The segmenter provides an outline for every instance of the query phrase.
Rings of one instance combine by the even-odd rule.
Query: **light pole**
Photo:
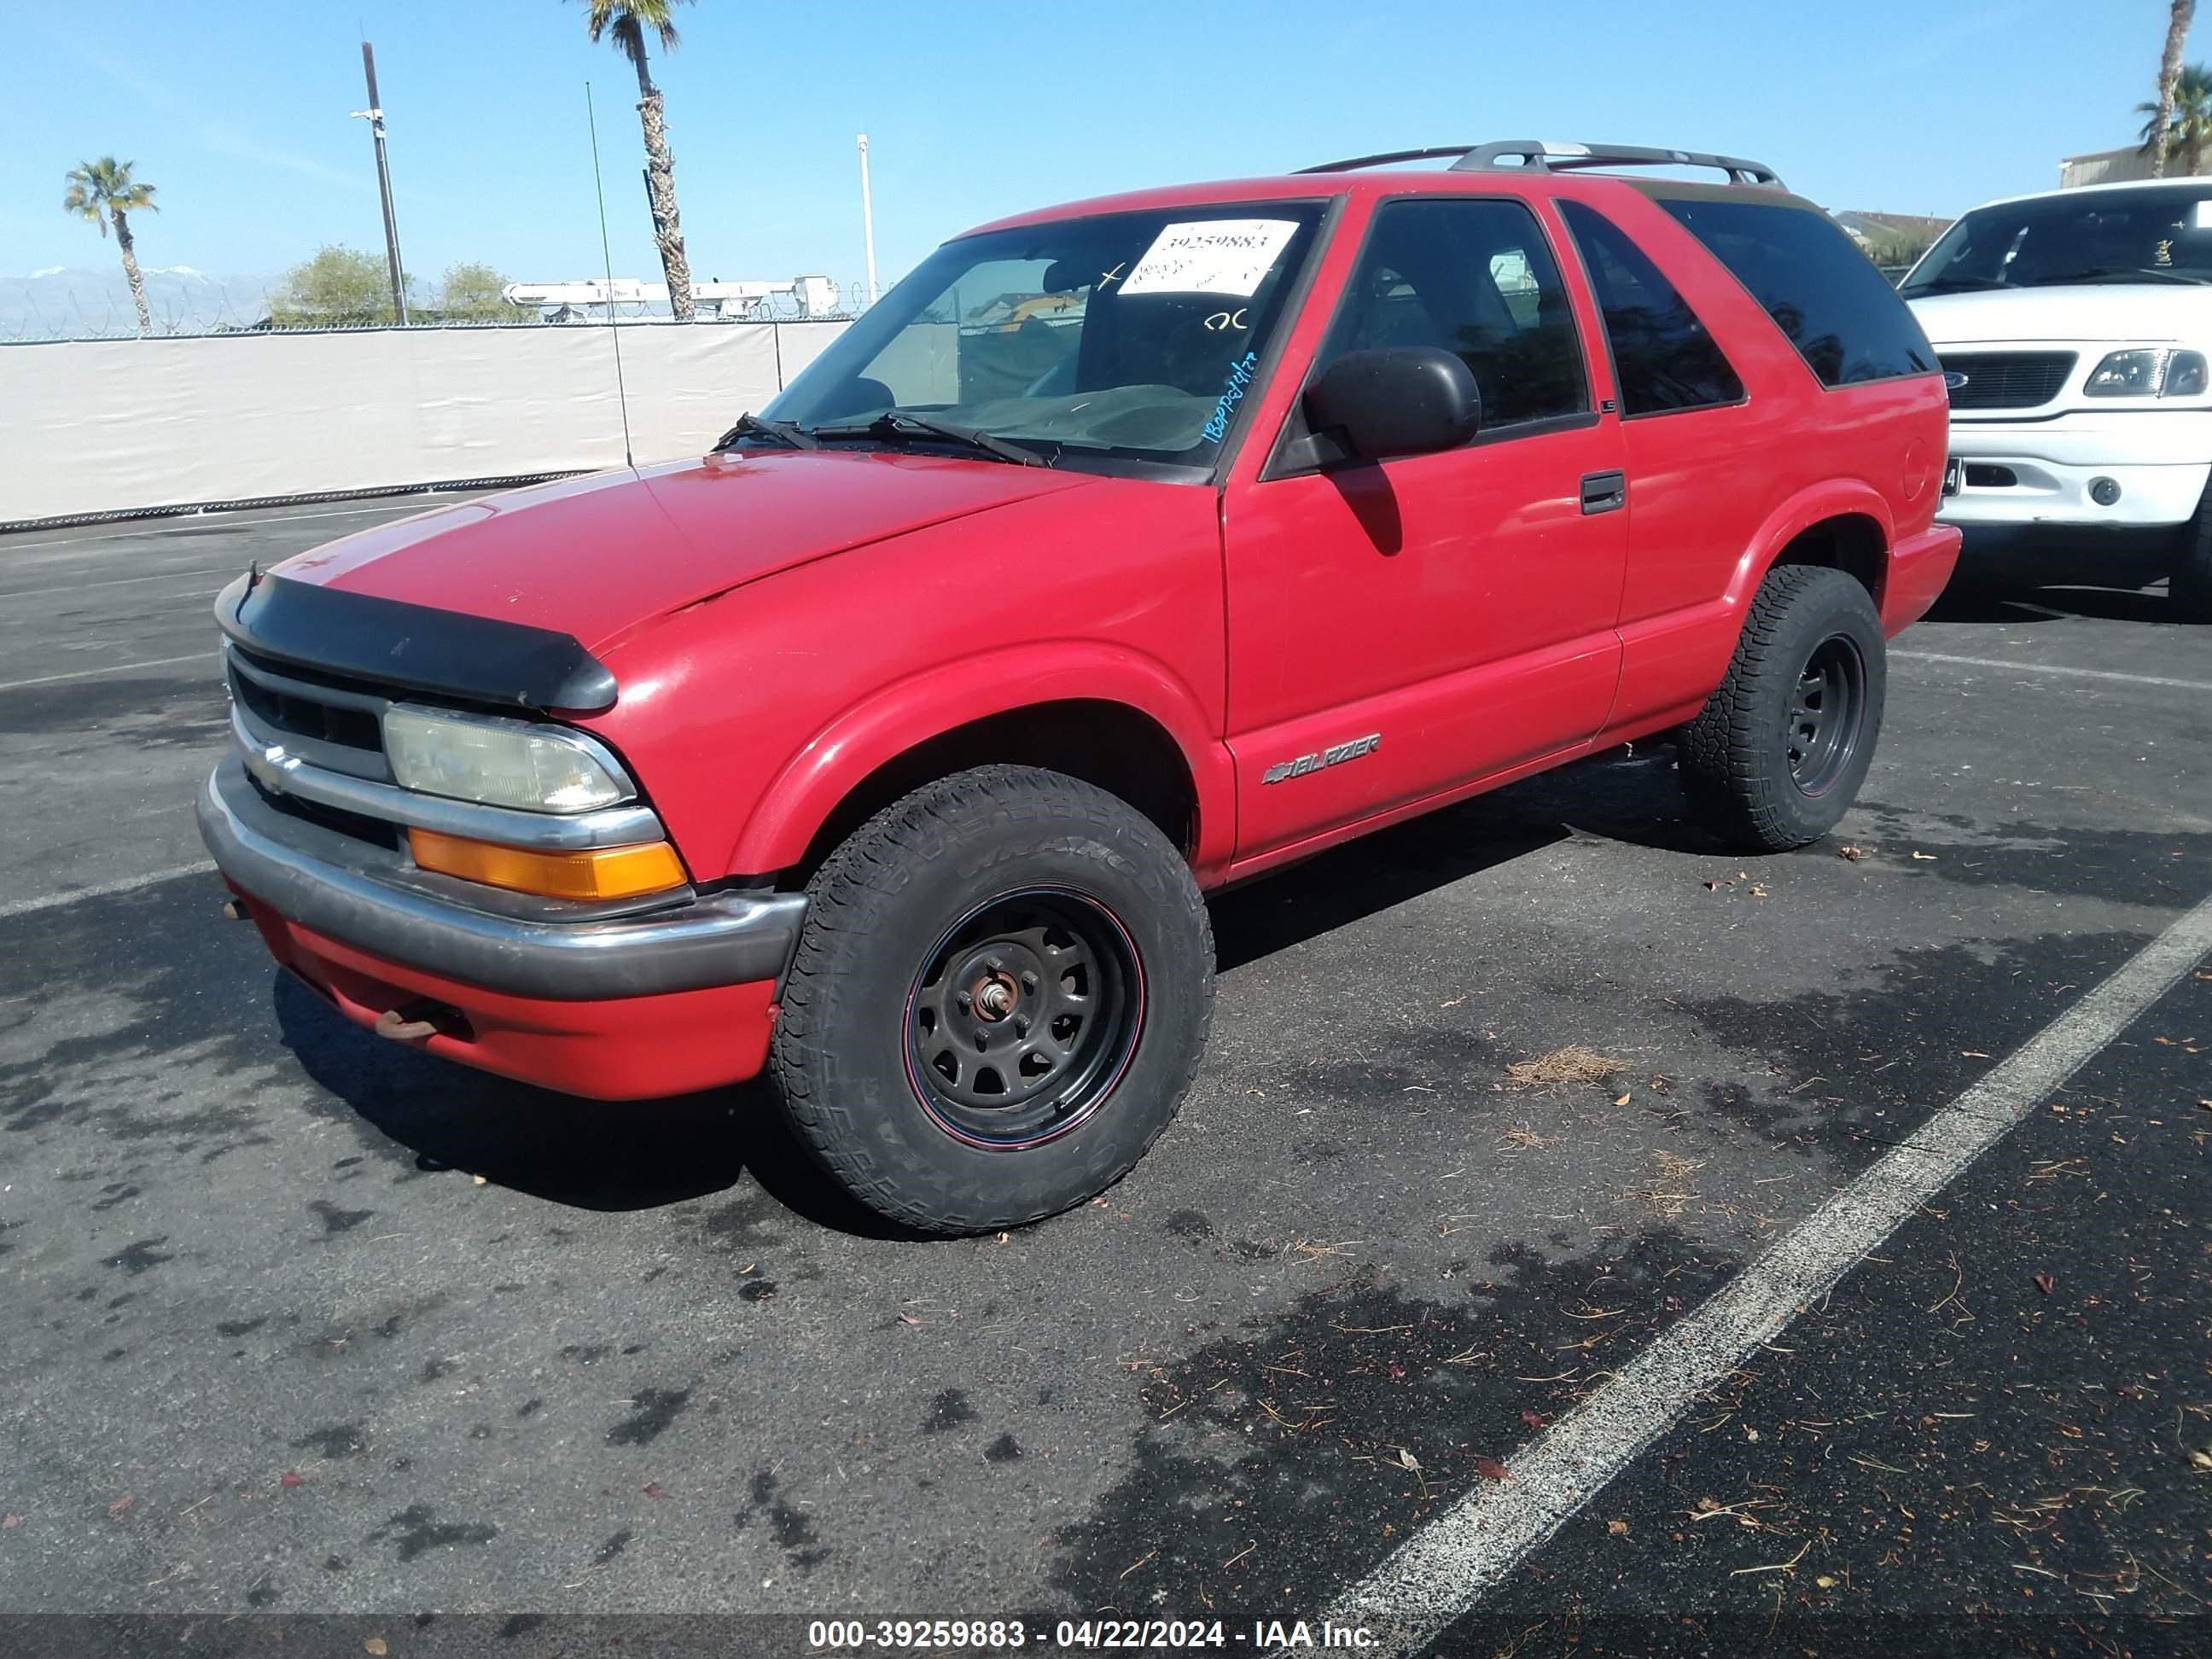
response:
[[[857,137],[861,185],[867,285],[870,305],[873,304],[878,297],[869,170],[867,136],[864,132]]]
[[[384,118],[380,103],[371,44],[364,40],[362,48],[369,106],[367,110],[350,112],[353,118],[367,118],[372,131],[380,195],[388,267],[398,324],[404,326],[409,323],[404,278],[386,156]]]

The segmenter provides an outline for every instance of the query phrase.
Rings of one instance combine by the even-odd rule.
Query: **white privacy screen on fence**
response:
[[[204,503],[374,489],[620,465],[624,451],[611,327],[554,325],[513,328],[416,328],[31,343],[0,347],[0,524]],[[640,465],[702,453],[741,411],[760,409],[846,325],[762,323],[620,327],[632,447]]]

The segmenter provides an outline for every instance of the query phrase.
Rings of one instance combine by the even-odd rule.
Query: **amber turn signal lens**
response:
[[[420,868],[492,886],[551,897],[581,900],[614,899],[657,892],[684,884],[687,877],[672,848],[665,842],[566,852],[550,853],[480,842],[413,828],[408,832],[414,860]]]

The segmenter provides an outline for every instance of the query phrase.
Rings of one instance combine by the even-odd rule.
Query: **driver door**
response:
[[[1228,741],[1237,760],[1239,866],[1293,856],[1348,826],[1407,812],[1442,795],[1571,752],[1603,725],[1618,682],[1621,649],[1614,627],[1626,563],[1628,516],[1618,417],[1599,413],[1584,340],[1595,337],[1584,302],[1567,289],[1548,227],[1520,199],[1455,196],[1386,199],[1376,210],[1308,380],[1344,352],[1389,346],[1442,346],[1467,361],[1483,398],[1483,426],[1468,445],[1444,453],[1299,471],[1282,464],[1304,428],[1296,412],[1258,479],[1231,488],[1223,505],[1229,624]]]

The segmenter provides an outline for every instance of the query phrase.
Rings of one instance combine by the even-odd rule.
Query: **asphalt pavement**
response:
[[[468,1629],[493,1644],[640,1629],[561,1615],[749,1613],[825,1618],[1224,1619],[1228,1646],[1266,1646],[1265,1620],[1316,1620],[1473,1497],[1514,1489],[1516,1463],[1678,1322],[2212,896],[2212,632],[2167,623],[2159,594],[2069,588],[1939,614],[1894,647],[1887,732],[1860,805],[1835,836],[1797,855],[1749,861],[1717,851],[1686,820],[1668,748],[1640,745],[1389,831],[1215,902],[1222,969],[1212,1052],[1178,1123],[1129,1180],[1080,1212],[1005,1237],[946,1243],[892,1238],[836,1197],[785,1141],[762,1087],[639,1106],[588,1103],[478,1077],[360,1033],[274,969],[251,930],[222,922],[190,805],[227,732],[208,605],[234,573],[426,504],[380,501],[0,537],[0,1167],[1,1613],[161,1613],[216,1642],[326,1613],[398,1656]],[[2212,962],[2197,960],[1970,1170],[1668,1425],[1491,1590],[1436,1587],[1442,1653],[2191,1651],[2212,1646],[2212,1255],[2203,1174],[2212,1121]]]

